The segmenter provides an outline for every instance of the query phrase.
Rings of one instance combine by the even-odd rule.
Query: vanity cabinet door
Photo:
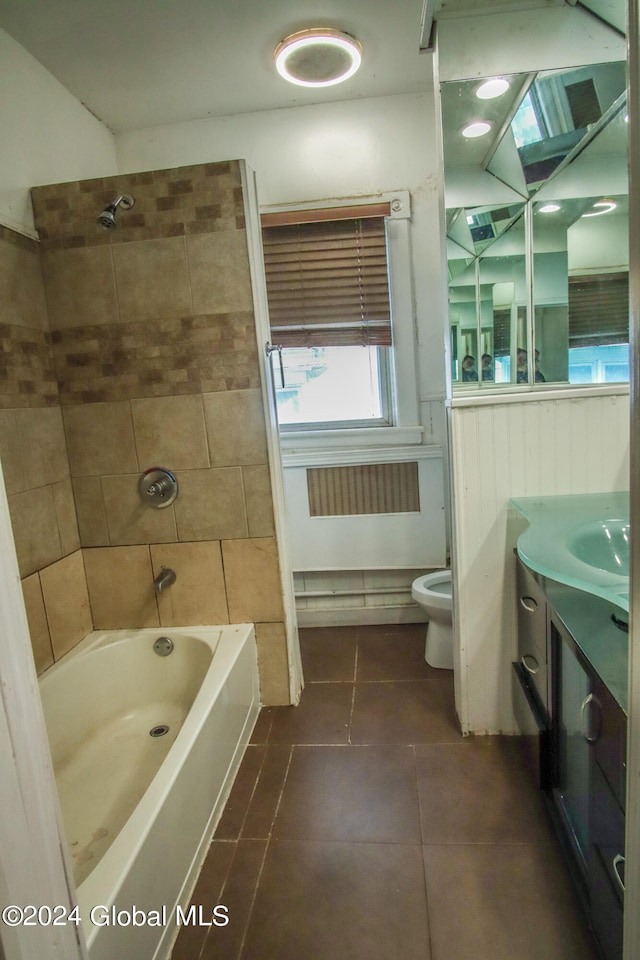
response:
[[[518,636],[518,660],[524,676],[547,714],[549,710],[547,633],[547,608],[545,594],[530,570],[517,558],[516,584],[517,594]]]
[[[589,843],[589,806],[590,768],[598,721],[593,702],[591,676],[577,653],[573,639],[552,619],[551,630],[555,650],[554,665],[554,730],[556,765],[553,797],[563,825],[564,833],[573,851],[575,862],[583,879],[586,880]]]
[[[591,922],[606,960],[621,960],[623,940],[624,870],[625,826],[624,815],[598,763],[593,763],[590,787],[590,844],[588,870],[588,884]]]
[[[599,679],[595,679],[593,685],[593,696],[598,705],[600,714],[600,729],[598,738],[594,746],[595,758],[621,810],[625,811],[626,773],[626,716],[610,692]]]

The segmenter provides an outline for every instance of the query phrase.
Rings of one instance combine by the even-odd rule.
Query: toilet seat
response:
[[[412,596],[415,601],[423,605],[443,609],[452,609],[452,581],[451,570],[442,570],[417,578],[412,585]]]

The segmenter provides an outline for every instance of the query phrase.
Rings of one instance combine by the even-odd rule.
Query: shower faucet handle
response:
[[[154,467],[145,471],[139,479],[138,486],[139,495],[143,501],[150,506],[157,508],[163,508],[169,506],[176,498],[178,491],[177,479],[170,471],[160,467]]]

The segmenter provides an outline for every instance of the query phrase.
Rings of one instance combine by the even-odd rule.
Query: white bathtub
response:
[[[162,628],[93,632],[41,678],[40,689],[67,839],[73,859],[82,926],[92,960],[165,960],[176,935],[176,906],[185,907],[257,717],[260,705],[255,634],[252,623],[217,627]],[[173,651],[163,658],[152,649],[155,640],[166,635],[175,643]],[[126,924],[135,907],[150,922]],[[150,736],[150,730],[166,725],[170,730],[161,736]]]

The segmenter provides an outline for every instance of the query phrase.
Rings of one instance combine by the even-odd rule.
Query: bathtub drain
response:
[[[169,726],[165,724],[155,726],[150,729],[150,736],[155,738],[165,736],[169,731]]]

